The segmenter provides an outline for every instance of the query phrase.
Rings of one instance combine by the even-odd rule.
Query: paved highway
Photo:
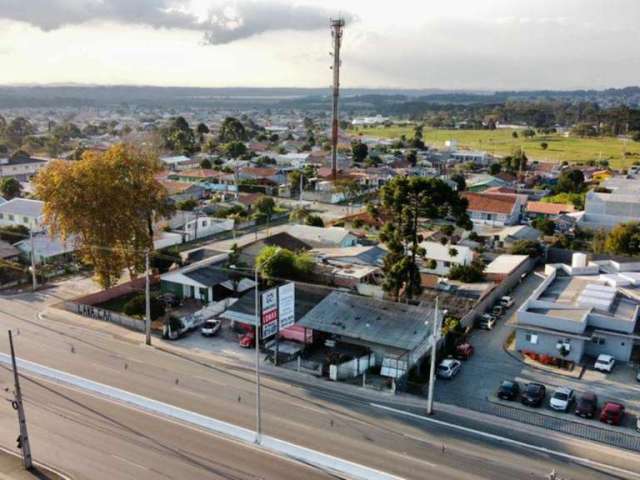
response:
[[[382,410],[359,398],[338,394],[320,386],[292,385],[267,378],[263,395],[263,428],[268,435],[409,479],[498,479],[543,478],[554,469],[565,479],[631,478],[632,472],[640,472],[640,462],[637,455],[547,432],[540,432],[531,426],[517,432],[496,419],[466,418],[451,414],[437,417],[452,422],[463,421],[477,429],[508,433],[519,440],[617,466],[621,471],[583,466],[549,454],[486,437]],[[48,463],[79,478],[219,478],[327,478],[324,473],[268,455],[260,451],[57,385],[39,381],[25,383],[29,421],[33,423],[34,453]],[[123,332],[129,339],[114,335],[115,327],[94,328],[88,320],[70,316],[61,320],[37,316],[53,299],[47,293],[0,300],[0,331],[20,329],[15,342],[19,357],[248,428],[254,428],[255,397],[252,371],[223,364],[208,365],[139,345],[141,336]],[[16,433],[15,414],[8,404],[1,409],[0,442],[12,448]],[[0,352],[8,352],[7,342],[0,338]],[[125,474],[112,476],[114,470]]]

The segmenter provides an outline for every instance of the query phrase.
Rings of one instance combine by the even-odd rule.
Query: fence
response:
[[[145,322],[120,314],[104,309],[99,308],[92,305],[65,301],[64,306],[65,310],[78,314],[85,317],[108,322],[136,331],[141,332],[145,332]]]
[[[348,378],[354,378],[363,373],[371,367],[375,365],[375,354],[371,353],[370,354],[360,357],[355,358],[350,361],[337,365],[330,365],[329,375],[330,379],[336,381]]]

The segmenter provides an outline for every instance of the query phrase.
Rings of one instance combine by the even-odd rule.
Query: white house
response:
[[[462,196],[468,200],[468,206],[467,211],[472,222],[480,224],[485,224],[495,226],[515,225],[519,222],[526,200],[525,196],[513,194],[464,192]]]
[[[37,200],[19,198],[15,198],[0,205],[0,226],[14,226],[21,225],[31,230],[39,230],[42,226],[44,202]]]
[[[0,158],[0,178],[14,178],[20,181],[24,181],[28,180],[40,170],[40,169],[47,164],[47,160],[34,158],[28,155],[19,155],[11,158]]]
[[[339,247],[345,248],[357,245],[357,237],[350,233],[348,230],[341,227],[331,227],[327,228],[302,225],[291,225],[287,233],[293,237],[298,239],[314,248]]]
[[[421,272],[442,276],[446,276],[453,265],[469,265],[473,260],[474,254],[471,248],[461,245],[455,245],[449,244],[443,245],[439,242],[427,241],[423,241],[420,245],[426,252]],[[430,268],[433,263],[435,263],[435,268]]]

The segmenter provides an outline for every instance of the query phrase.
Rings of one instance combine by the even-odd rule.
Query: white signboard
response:
[[[262,312],[265,312],[269,310],[273,309],[277,307],[277,293],[276,289],[272,289],[262,293]]]
[[[279,309],[279,330],[282,330],[291,326],[295,323],[295,283],[289,283],[279,287],[278,291]]]

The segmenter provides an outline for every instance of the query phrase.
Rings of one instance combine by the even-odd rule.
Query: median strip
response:
[[[72,386],[99,396],[124,403],[146,411],[180,421],[242,442],[246,444],[259,447],[276,454],[355,480],[404,480],[399,477],[336,457],[265,435],[261,435],[261,443],[257,446],[255,432],[220,420],[123,390],[25,360],[17,359],[19,369],[55,382]],[[12,361],[9,355],[0,353],[0,363],[10,366]]]

